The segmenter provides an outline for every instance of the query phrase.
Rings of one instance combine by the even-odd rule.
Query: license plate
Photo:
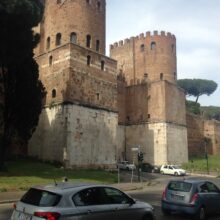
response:
[[[173,194],[171,194],[171,198],[175,200],[182,201],[184,200],[184,196]]]
[[[29,215],[24,213],[18,213],[18,220],[30,220],[33,218]]]

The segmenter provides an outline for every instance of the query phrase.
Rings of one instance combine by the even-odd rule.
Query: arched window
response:
[[[98,0],[97,5],[98,10],[102,9],[101,8],[101,4]]]
[[[72,32],[70,36],[70,42],[76,44],[77,42],[77,34],[74,32]]]
[[[53,61],[53,57],[51,55],[49,58],[49,66],[51,66]]]
[[[91,62],[91,56],[89,54],[87,57],[87,65],[90,66]]]
[[[105,61],[101,61],[101,70],[105,70]]]
[[[91,35],[87,35],[86,38],[86,46],[90,48],[91,46]]]
[[[145,45],[143,44],[141,44],[140,48],[141,52],[143,52],[145,48]]]
[[[156,43],[155,42],[151,42],[151,50],[157,49],[156,48]]]
[[[62,45],[61,44],[61,40],[62,36],[61,33],[58,33],[56,36],[56,46]]]
[[[46,45],[46,49],[49,50],[50,48],[50,37],[48,37],[47,40]]]
[[[100,41],[98,40],[96,40],[96,51],[99,52],[100,48]]]
[[[163,80],[163,73],[160,73],[160,80]]]
[[[57,0],[57,4],[60,4],[61,2],[61,0]]]
[[[52,91],[52,98],[55,98],[56,96],[56,90],[54,88]]]

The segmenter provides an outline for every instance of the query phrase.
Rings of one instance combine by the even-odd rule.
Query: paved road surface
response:
[[[141,200],[148,202],[154,206],[157,219],[158,220],[185,220],[192,219],[188,216],[187,216],[176,214],[172,215],[168,217],[163,216],[160,210],[160,201],[162,193],[162,188],[164,188],[166,184],[170,179],[177,178],[184,178],[182,177],[161,176],[160,174],[147,174],[146,173],[145,178],[151,179],[151,180],[159,183],[157,184],[146,191],[142,191],[136,192],[137,191],[130,192],[130,195],[135,198]],[[12,204],[3,204],[5,205],[0,205],[0,220],[9,220],[12,212]],[[215,182],[216,186],[217,184],[220,189],[220,179],[208,178],[204,178],[209,180]],[[216,216],[212,216],[207,220],[218,220],[220,219],[220,215]],[[199,178],[197,177],[186,177],[189,178]]]

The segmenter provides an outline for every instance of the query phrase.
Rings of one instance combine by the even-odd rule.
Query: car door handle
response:
[[[87,210],[87,214],[91,214],[93,212],[91,210]]]

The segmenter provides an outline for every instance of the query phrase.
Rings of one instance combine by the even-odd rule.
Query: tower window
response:
[[[151,42],[151,50],[157,49],[156,48],[156,43],[155,42]]]
[[[143,44],[141,44],[140,49],[142,53],[145,49],[145,45]]]
[[[56,36],[56,46],[62,45],[61,44],[61,37],[62,37],[61,33],[58,33]]]
[[[49,58],[49,66],[51,66],[53,61],[53,57],[51,55]]]
[[[49,50],[50,48],[50,37],[48,37],[47,40],[46,45],[46,49]]]
[[[91,56],[88,55],[87,58],[87,65],[90,66],[91,64]]]
[[[54,88],[52,91],[52,98],[55,98],[56,96],[56,90]]]
[[[74,31],[72,34],[71,32],[70,38],[70,42],[76,44],[77,42],[77,35]]]
[[[148,119],[152,118],[151,117],[150,113],[149,115],[148,113]]]
[[[98,40],[96,40],[96,51],[99,52],[100,48],[100,41]]]
[[[101,70],[105,70],[105,61],[101,61]]]
[[[160,73],[160,80],[163,80],[163,73]]]
[[[100,98],[100,94],[98,93],[96,93],[96,97],[98,101]]]
[[[91,46],[91,35],[87,35],[86,38],[86,46],[90,48]]]
[[[102,9],[101,8],[101,4],[98,0],[97,5],[98,10]]]
[[[57,0],[57,4],[60,4],[61,2],[61,0]]]
[[[91,0],[86,0],[87,4],[91,4]]]
[[[144,73],[144,78],[147,79],[148,77],[148,73]]]

